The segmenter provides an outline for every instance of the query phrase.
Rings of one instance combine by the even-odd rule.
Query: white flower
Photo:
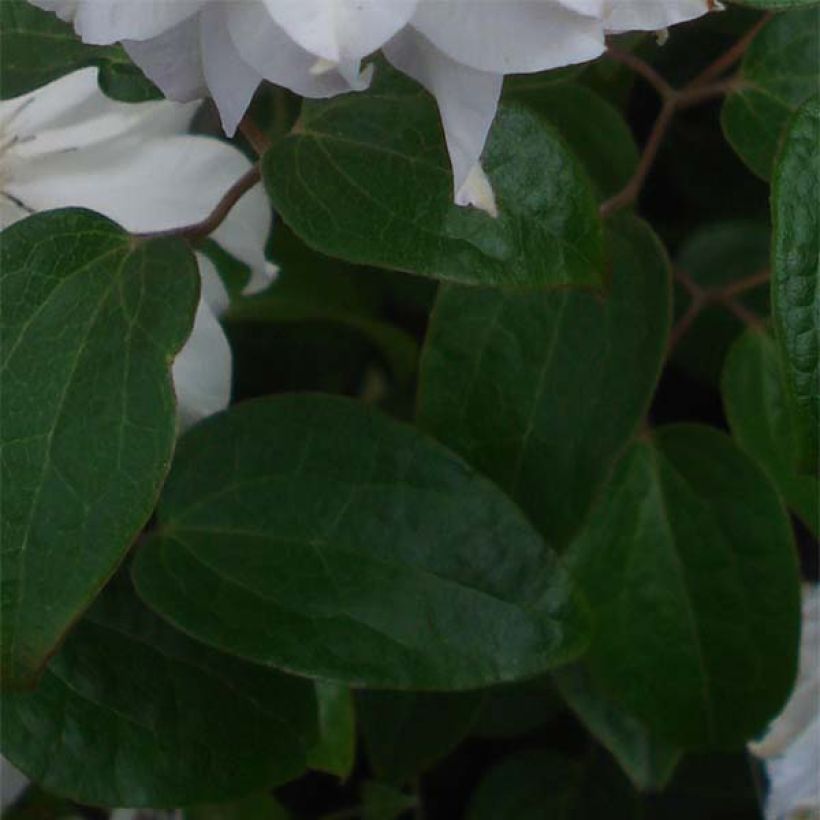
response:
[[[86,43],[107,44],[122,41],[132,58],[169,98],[186,101],[210,94],[218,106],[226,132],[232,135],[263,78],[307,97],[327,97],[368,86],[371,72],[362,68],[362,60],[380,47],[395,66],[420,82],[437,98],[453,166],[455,202],[495,212],[494,197],[479,162],[497,106],[505,74],[536,72],[590,60],[603,53],[605,33],[632,30],[657,30],[707,13],[711,0],[140,0],[30,0],[72,22]]]
[[[751,751],[764,761],[769,787],[766,803],[766,820],[807,820],[820,817],[820,585],[804,589],[802,625],[798,678],[793,692],[783,711],[771,725],[766,735],[759,741],[750,745]]]
[[[230,187],[251,168],[249,162],[238,150],[216,139],[186,134],[197,106],[161,101],[129,105],[111,101],[98,89],[96,68],[78,71],[25,96],[0,102],[0,226],[4,228],[34,212],[64,207],[84,207],[103,214],[133,233],[157,232],[192,225],[206,218]],[[232,360],[230,350],[217,318],[227,309],[228,296],[210,260],[197,253],[202,283],[202,294],[192,335],[174,363],[173,373],[182,427],[224,408],[230,400]],[[212,236],[225,250],[251,267],[250,292],[268,284],[273,268],[265,261],[264,248],[271,221],[271,209],[260,185],[253,188],[240,201]]]

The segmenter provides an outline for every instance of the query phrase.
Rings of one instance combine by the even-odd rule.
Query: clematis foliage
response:
[[[820,479],[820,4],[812,0],[523,0],[1,0],[0,19],[0,788],[3,819],[105,817],[114,820],[407,820],[690,818],[790,820],[820,815],[817,592]]]

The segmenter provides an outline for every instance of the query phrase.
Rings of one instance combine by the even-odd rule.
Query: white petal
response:
[[[261,182],[243,196],[220,227],[212,235],[213,239],[219,243],[227,252],[251,268],[251,279],[246,288],[246,292],[254,292],[264,289],[272,280],[275,271],[267,261],[265,255],[265,248],[273,219],[271,207]]]
[[[225,333],[206,299],[215,297],[209,291],[214,289],[218,275],[212,263],[205,257],[198,253],[197,258],[203,280],[203,295],[198,306],[193,329],[190,337],[174,362],[172,372],[175,390],[177,396],[179,425],[182,430],[203,419],[226,408],[230,401],[232,373],[232,357]]]
[[[345,60],[358,60],[375,51],[407,24],[414,12],[418,0],[264,0],[272,17],[288,34],[298,44],[313,55],[335,63]]]
[[[456,192],[455,199],[456,205],[474,207],[483,211],[492,217],[497,218],[499,214],[495,195],[490,181],[480,164],[477,163],[470,172],[464,184]]]
[[[284,30],[274,22],[262,3],[237,3],[228,5],[227,17],[230,35],[243,60],[267,80],[306,97],[319,98],[332,96],[352,90],[361,90],[369,84],[370,72],[359,72],[359,61],[346,61],[336,69],[316,74],[312,70],[316,63],[316,56],[302,48],[291,39]]]
[[[408,29],[386,45],[384,52],[390,62],[425,86],[437,98],[453,167],[454,179],[454,191],[463,204],[467,202],[483,207],[490,212],[494,210],[494,200],[489,183],[478,165],[497,107],[503,83],[503,75],[475,70],[453,61],[415,31]]]
[[[154,37],[175,26],[198,11],[209,0],[32,0],[33,4],[47,10],[54,11],[63,19],[72,20],[76,30],[84,42],[94,44],[111,44],[124,39],[142,40]]]
[[[141,41],[125,39],[122,44],[130,57],[169,99],[184,102],[208,96],[207,83],[202,64],[200,20],[194,16],[154,38]]]
[[[530,0],[507,0],[503,2],[476,2],[472,0],[421,0],[411,24],[441,50],[458,62],[479,70],[501,74],[534,72],[586,61],[599,56],[604,50],[603,27],[599,17],[579,14],[556,2],[534,2]]]
[[[98,87],[96,67],[73,72],[27,95],[0,103],[0,124],[20,140],[13,150],[15,158],[30,159],[39,158],[48,153],[69,151],[101,144],[125,136],[137,137],[141,139],[184,132],[188,128],[196,110],[196,104],[178,105],[164,101],[129,104],[116,102],[105,96]]]
[[[28,778],[8,761],[4,757],[0,756],[0,807],[3,811],[14,803],[28,786],[30,782]]]
[[[640,30],[645,31],[658,31],[677,23],[697,18],[707,13],[715,4],[709,0],[606,0],[604,21],[607,32],[615,33]]]
[[[801,817],[817,817],[820,813],[820,715],[816,712],[813,720],[806,726],[801,734],[783,755],[766,762],[766,770],[769,782],[769,791],[766,803],[766,820],[783,820]]]
[[[74,206],[92,209],[113,219],[129,231],[138,233],[160,231],[183,227],[200,221],[209,215],[228,190],[251,167],[246,158],[234,148],[212,138],[180,135],[153,140],[127,140],[109,141],[101,146],[48,156],[19,170],[7,188],[10,193],[35,210]]]
[[[224,5],[209,7],[201,16],[203,68],[209,90],[218,108],[224,129],[228,136],[233,136],[249,105],[257,88],[262,80],[261,75],[244,62],[234,45],[228,31]]]

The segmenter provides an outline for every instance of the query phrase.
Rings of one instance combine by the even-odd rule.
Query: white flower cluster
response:
[[[392,64],[424,85],[438,100],[453,167],[456,203],[494,210],[491,190],[478,163],[496,110],[505,74],[537,72],[590,60],[603,53],[606,33],[636,30],[661,30],[673,24],[699,16],[715,6],[714,0],[31,0],[39,7],[53,11],[72,23],[84,41],[98,45],[122,41],[131,57],[171,100],[186,101],[209,95],[216,101],[226,132],[232,135],[263,79],[307,97],[320,98],[367,87],[372,71],[362,65],[365,58],[380,49]]]
[[[813,585],[804,589],[798,678],[791,696],[784,709],[761,740],[750,745],[751,751],[764,762],[768,783],[768,793],[765,809],[766,820],[810,820],[820,817],[820,586]]]
[[[0,102],[0,230],[39,211],[78,206],[102,213],[132,233],[153,233],[181,228],[202,221],[251,165],[237,149],[216,139],[187,134],[198,105],[160,101],[129,105],[110,100],[98,89],[97,70],[92,67],[69,74],[25,96]],[[182,428],[226,407],[231,397],[232,354],[218,319],[227,310],[229,297],[213,264],[203,253],[196,253],[203,289],[192,333],[172,366]],[[269,284],[275,272],[265,257],[265,245],[272,221],[271,205],[259,184],[243,196],[212,237],[222,248],[249,267],[252,276],[245,292],[259,291]]]

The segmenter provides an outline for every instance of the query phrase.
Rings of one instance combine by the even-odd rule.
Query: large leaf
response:
[[[0,251],[2,338],[2,509],[2,673],[5,684],[30,684],[64,633],[112,573],[150,515],[170,461],[176,432],[175,405],[168,366],[190,331],[200,283],[193,257],[181,242],[165,240],[139,244],[107,219],[82,211],[57,211],[34,216],[4,231]]]
[[[531,676],[578,654],[585,639],[586,616],[578,609],[572,586],[555,557],[514,505],[500,492],[449,451],[410,428],[356,402],[319,396],[292,396],[246,403],[202,425],[183,438],[159,508],[159,532],[139,553],[134,570],[138,591],[152,607],[193,635],[223,650],[303,674],[357,685],[399,689],[464,689]]]
[[[493,479],[520,503],[544,534],[564,544],[578,528],[615,455],[624,446],[646,412],[663,360],[670,315],[669,269],[663,249],[647,226],[625,218],[608,237],[612,279],[604,296],[569,290],[531,294],[506,294],[493,291],[451,286],[443,288],[434,312],[423,357],[418,416],[421,424]]]
[[[2,753],[43,788],[58,795],[94,805],[167,807],[229,800],[282,783],[304,771],[306,747],[315,737],[316,706],[313,684],[212,651],[180,634],[155,617],[138,601],[126,579],[118,577],[74,630],[45,673],[37,689],[31,694],[5,694],[2,703]]]
[[[277,141],[264,159],[264,177],[276,210],[305,242],[324,253],[351,261],[412,272],[464,283],[521,287],[599,284],[602,273],[601,230],[592,188],[579,163],[557,133],[535,115],[522,108],[501,109],[485,154],[484,165],[494,184],[500,210],[499,218],[453,205],[453,182],[434,100],[405,79],[383,69],[371,92],[338,97],[330,101],[306,103],[294,132]]]
[[[741,68],[738,89],[727,96],[722,113],[722,125],[727,138],[738,154],[754,172],[764,179],[769,179],[781,137],[793,112],[812,95],[817,93],[820,61],[820,9],[814,7],[794,10],[773,17],[755,39],[745,55]]]
[[[100,68],[100,86],[110,96],[127,102],[138,102],[160,96],[159,92],[138,70],[119,46],[98,47],[84,44],[74,32],[71,26],[52,14],[32,6],[27,0],[3,0],[0,4],[0,99],[12,98],[34,90],[62,76],[84,67],[94,65]]]
[[[772,261],[772,305],[777,337],[785,363],[786,381],[791,401],[794,407],[800,462],[805,471],[817,474],[820,455],[820,295],[820,97],[815,97],[800,109],[792,122],[775,169],[772,192],[772,206],[774,230]]]
[[[319,710],[319,742],[309,751],[308,762],[311,769],[323,771],[347,780],[355,765],[356,751],[356,732],[353,696],[349,688],[329,681],[316,681],[316,687]]]
[[[660,431],[653,442],[637,442],[621,460],[607,491],[569,553],[570,566],[593,606],[596,626],[592,648],[585,658],[594,679],[663,739],[683,747],[740,745],[763,730],[785,701],[794,679],[800,615],[799,584],[789,522],[764,473],[721,432],[685,425]]]
[[[722,382],[723,399],[733,436],[743,449],[757,461],[775,483],[789,506],[816,535],[820,537],[820,487],[816,476],[799,474],[796,469],[797,455],[796,427],[787,393],[784,374],[776,344],[768,334],[750,330],[736,342],[727,359]]]
[[[537,112],[548,122],[558,130],[583,164],[600,195],[606,197],[616,194],[627,184],[635,171],[639,160],[639,152],[629,127],[617,108],[593,91],[577,82],[555,82],[539,84],[528,82],[529,76],[518,77],[519,82],[509,83],[505,89],[505,100],[521,102]]]

